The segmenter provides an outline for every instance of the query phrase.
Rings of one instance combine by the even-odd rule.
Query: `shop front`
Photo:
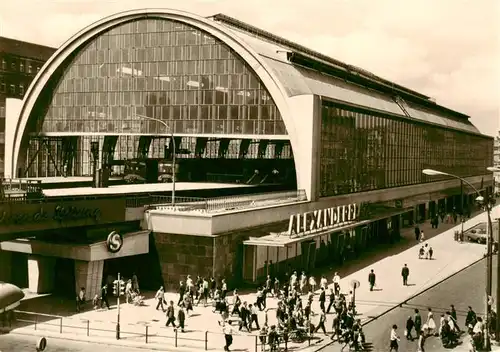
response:
[[[389,243],[399,236],[402,223],[402,215],[408,210],[366,205],[349,204],[349,205],[317,210],[312,212],[292,215],[289,221],[288,228],[281,232],[275,232],[259,237],[251,237],[244,241],[243,280],[248,283],[255,283],[262,282],[267,275],[282,277],[296,270],[310,272],[319,267],[334,265],[341,265],[346,261],[356,258],[369,247],[381,243]]]

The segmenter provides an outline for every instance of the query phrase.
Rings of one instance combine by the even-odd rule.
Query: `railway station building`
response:
[[[392,241],[402,228],[427,219],[438,211],[463,212],[474,205],[474,191],[451,177],[422,175],[422,169],[435,169],[463,177],[482,192],[492,191],[493,175],[485,169],[493,164],[493,138],[480,133],[468,116],[440,105],[429,97],[225,15],[205,17],[170,9],[146,9],[119,13],[96,22],[68,39],[42,67],[22,100],[6,99],[5,177],[15,180],[3,184],[24,184],[24,196],[10,197],[4,191],[2,209],[10,230],[0,232],[1,247],[4,263],[25,263],[28,286],[50,292],[56,258],[74,261],[71,287],[85,286],[95,292],[107,274],[120,269],[130,276],[134,271],[151,290],[162,284],[174,288],[187,274],[228,278],[230,284],[256,283],[269,273],[280,274],[292,267],[306,270],[335,261],[340,265],[347,252],[358,253],[371,244]],[[113,233],[119,233],[123,243],[116,253],[105,240]],[[26,185],[35,183],[38,196],[29,195]],[[137,184],[124,182],[135,172]],[[34,217],[29,229],[20,225]],[[22,221],[16,217],[24,212],[28,214]],[[177,181],[177,194],[171,191]]]

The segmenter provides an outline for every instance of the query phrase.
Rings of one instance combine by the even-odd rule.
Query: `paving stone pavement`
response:
[[[116,309],[106,310],[92,310],[60,318],[38,316],[35,331],[35,323],[15,328],[13,332],[59,337],[150,349],[171,350],[175,346],[176,351],[222,350],[224,343],[224,337],[218,322],[220,316],[212,311],[212,305],[205,307],[201,305],[194,308],[194,313],[186,319],[186,331],[183,333],[164,326],[166,320],[163,312],[155,310],[156,303],[154,299],[146,299],[145,306],[139,307],[128,304],[121,304],[121,341],[115,341]],[[396,255],[390,255],[381,260],[341,279],[341,290],[348,293],[352,279],[358,281],[362,284],[356,291],[356,306],[359,317],[364,323],[433,286],[450,276],[481,259],[485,252],[485,246],[474,243],[460,243],[453,240],[454,231],[461,226],[458,225],[426,241],[434,250],[433,260],[418,259],[418,244]],[[260,351],[262,347],[258,344],[255,330],[254,334],[242,333],[235,334],[232,351]],[[310,343],[297,344],[289,343],[289,350],[316,350],[328,343],[330,339],[318,334]],[[276,324],[275,310],[277,303],[276,298],[267,298],[267,312],[269,325]],[[486,220],[485,212],[466,221],[464,228],[466,229]],[[410,269],[409,286],[402,286],[401,269],[405,263]],[[377,276],[375,291],[370,291],[367,283],[369,270],[373,269]],[[240,295],[243,302],[254,303],[255,294]],[[166,293],[166,300],[177,302],[178,294]],[[500,207],[495,207],[492,212],[492,218],[500,217]],[[319,312],[319,303],[316,296],[313,306],[313,311]],[[18,317],[32,321],[36,320],[18,312]],[[260,312],[259,323],[263,325],[265,312]],[[327,329],[331,327],[331,322],[327,317]],[[314,316],[312,322],[316,323],[319,316]]]

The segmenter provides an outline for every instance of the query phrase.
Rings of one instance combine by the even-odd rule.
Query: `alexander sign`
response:
[[[318,210],[301,214],[292,215],[289,221],[288,234],[289,236],[296,235],[302,235],[316,232],[342,226],[354,221],[358,220],[361,208],[355,204],[349,204],[351,205],[340,206],[323,209]]]

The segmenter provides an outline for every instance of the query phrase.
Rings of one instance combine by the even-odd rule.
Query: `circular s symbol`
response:
[[[106,241],[108,251],[112,253],[116,253],[119,252],[123,245],[123,236],[115,231],[113,231],[108,235],[107,239],[107,243]]]

